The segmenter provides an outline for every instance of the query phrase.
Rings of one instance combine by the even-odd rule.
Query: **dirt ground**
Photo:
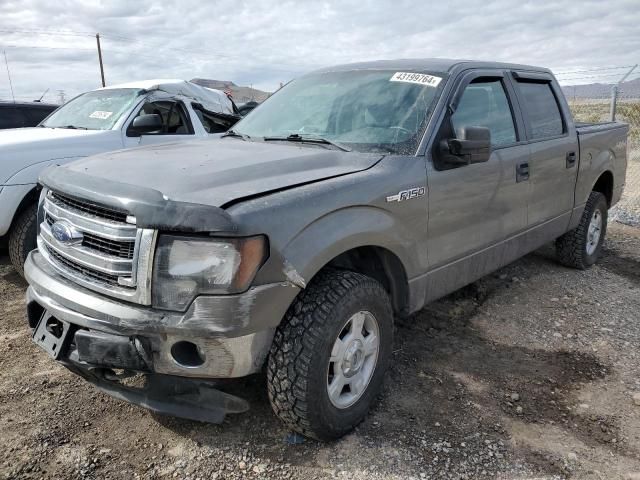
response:
[[[604,257],[598,265],[585,272],[559,267],[549,246],[433,304],[412,318],[397,323],[395,357],[380,403],[355,432],[330,445],[307,441],[297,444],[271,413],[261,377],[248,379],[239,387],[253,406],[248,413],[229,417],[223,425],[217,426],[155,416],[140,408],[109,398],[56,364],[31,342],[23,307],[25,284],[10,268],[5,254],[0,254],[0,474],[1,478],[305,478],[384,478],[619,479],[640,480],[640,405],[635,405],[632,396],[640,390],[640,229],[611,221]]]

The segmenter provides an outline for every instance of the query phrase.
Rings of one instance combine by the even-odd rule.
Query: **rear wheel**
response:
[[[319,275],[300,295],[291,307],[275,335],[267,366],[268,392],[274,412],[291,429],[318,440],[331,440],[346,434],[362,421],[381,389],[385,371],[390,361],[392,349],[393,315],[388,294],[376,280],[357,273],[345,271],[328,271]]]
[[[24,277],[24,263],[29,253],[36,248],[37,224],[37,205],[33,204],[18,215],[13,225],[9,235],[9,255],[11,263],[19,274]]]
[[[556,241],[557,257],[562,264],[579,269],[586,269],[595,263],[599,258],[606,233],[608,213],[608,205],[605,196],[599,192],[591,192],[578,227],[560,237]]]

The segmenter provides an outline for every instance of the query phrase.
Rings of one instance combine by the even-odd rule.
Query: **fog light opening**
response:
[[[204,364],[205,360],[204,356],[196,344],[188,341],[178,341],[171,346],[171,355],[174,361],[181,366],[186,367],[198,367]]]

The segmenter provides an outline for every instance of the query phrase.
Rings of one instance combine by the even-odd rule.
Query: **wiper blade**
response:
[[[243,134],[236,132],[232,129],[229,130],[223,134],[222,134],[220,138],[229,137],[233,137],[240,138],[244,140],[249,140],[251,137],[248,135]]]
[[[350,153],[351,149],[345,146],[322,137],[310,136],[304,136],[297,134],[292,134],[286,137],[264,137],[263,141],[285,141],[305,143],[314,143],[331,145],[341,150]]]
[[[88,128],[84,127],[76,126],[72,125],[69,125],[61,127],[58,128],[73,129],[77,129],[88,130]]]

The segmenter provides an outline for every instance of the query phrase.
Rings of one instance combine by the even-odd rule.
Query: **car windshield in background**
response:
[[[272,96],[262,105],[234,127],[234,132],[255,139],[263,138],[304,139],[322,138],[360,152],[385,152],[411,155],[415,153],[442,86],[443,74],[410,73],[387,70],[358,70],[310,74],[292,82]]]
[[[43,122],[41,126],[53,128],[74,128],[94,130],[106,130],[111,129],[122,115],[127,112],[140,95],[141,90],[137,89],[123,88],[125,89],[108,89],[93,91],[80,95],[59,108]]]

